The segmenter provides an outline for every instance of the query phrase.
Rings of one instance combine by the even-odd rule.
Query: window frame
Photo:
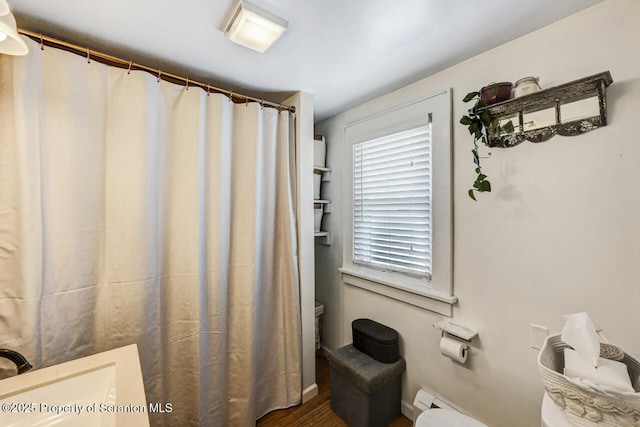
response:
[[[343,218],[343,267],[339,269],[346,284],[354,286],[448,316],[452,316],[452,305],[458,300],[453,294],[453,267],[452,166],[452,104],[451,89],[445,89],[428,96],[384,110],[347,124],[344,128],[344,185],[343,189],[345,206]],[[416,127],[427,122],[430,113],[432,117],[432,225],[433,229],[432,260],[433,269],[431,279],[413,276],[397,272],[384,271],[356,264],[353,260],[353,215],[354,211],[353,164],[353,145],[362,142]]]

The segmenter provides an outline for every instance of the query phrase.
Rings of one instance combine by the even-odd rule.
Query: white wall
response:
[[[640,142],[637,135],[640,112],[640,28],[636,22],[640,15],[640,3],[636,0],[610,0],[390,94],[317,124],[315,132],[327,136],[328,166],[333,168],[331,182],[323,184],[323,198],[333,199],[332,214],[325,215],[323,227],[333,233],[332,246],[316,245],[316,298],[325,304],[323,343],[332,350],[351,342],[350,322],[357,317],[369,317],[398,330],[401,336],[401,352],[408,364],[403,383],[403,402],[410,403],[419,387],[425,386],[491,427],[538,426],[543,387],[536,363],[537,350],[529,348],[529,323],[545,325],[554,333],[561,331],[563,314],[586,310],[609,339],[640,357],[640,343],[637,326],[640,322],[640,220]],[[460,299],[453,311],[453,321],[480,331],[467,364],[458,365],[438,354],[439,333],[431,325],[442,316],[343,284],[338,270],[342,257],[342,206],[342,143],[344,125],[367,116],[384,106],[405,102],[447,87],[453,88],[454,210],[454,294]],[[476,204],[466,194],[474,179],[470,135],[457,121],[470,106],[461,101],[465,94],[491,82],[513,81],[526,76],[539,76],[542,87],[549,87],[608,70],[615,80],[607,93],[609,125],[577,137],[555,137],[539,145],[527,142],[509,149],[492,149],[492,156],[484,162],[483,169],[493,184],[493,193],[481,194]]]

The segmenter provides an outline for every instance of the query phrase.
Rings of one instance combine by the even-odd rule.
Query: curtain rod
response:
[[[262,106],[266,106],[295,113],[295,107],[272,102],[246,95],[240,94],[221,88],[170,73],[166,73],[159,69],[153,68],[94,50],[38,33],[24,29],[18,28],[18,32],[40,43],[41,49],[46,45],[52,47],[68,51],[82,56],[86,56],[88,60],[93,59],[105,64],[129,70],[142,70],[154,75],[160,79],[176,84],[181,84],[188,88],[193,86],[199,87],[208,93],[212,92],[226,95],[234,102],[259,102]]]

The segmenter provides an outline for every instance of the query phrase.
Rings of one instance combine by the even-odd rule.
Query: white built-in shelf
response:
[[[315,232],[314,235],[315,237],[317,242],[324,245],[330,245],[331,243],[331,233],[327,231],[322,231],[318,232]]]
[[[322,174],[321,181],[324,182],[329,182],[331,179],[331,168],[318,166],[313,166],[314,170],[314,173],[320,173]]]
[[[314,164],[313,169],[314,174],[321,175],[320,179],[320,183],[331,181],[331,168],[325,166],[315,165]],[[325,245],[331,245],[331,233],[327,231],[321,230],[314,233],[316,242]],[[322,204],[322,214],[331,213],[331,201],[324,199],[314,199],[314,205]],[[314,141],[314,156],[322,157],[326,157],[326,144],[324,150],[320,150],[317,154],[315,151],[316,145]],[[314,140],[321,141],[324,145],[324,137],[320,135],[314,135]]]
[[[314,200],[314,204],[323,204],[323,213],[331,213],[331,201],[329,200],[319,199],[321,200]]]

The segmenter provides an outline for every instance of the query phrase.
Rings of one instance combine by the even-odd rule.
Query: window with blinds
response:
[[[353,217],[353,263],[375,268],[431,278],[432,243],[431,164],[431,114],[424,126],[359,143],[353,145],[353,186],[354,194]]]

